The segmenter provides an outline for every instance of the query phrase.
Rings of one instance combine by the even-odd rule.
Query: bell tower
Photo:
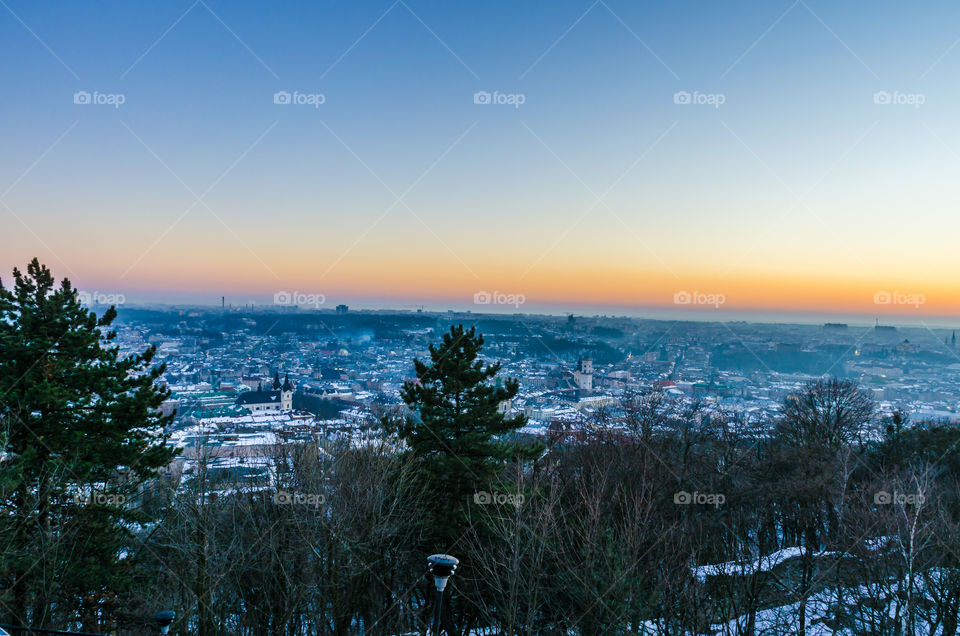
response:
[[[281,410],[292,410],[292,404],[293,386],[289,379],[289,375],[287,373],[281,389]]]
[[[592,381],[593,369],[592,358],[580,358],[577,363],[577,367],[574,373],[574,378],[578,389],[586,391],[593,391],[593,386]]]

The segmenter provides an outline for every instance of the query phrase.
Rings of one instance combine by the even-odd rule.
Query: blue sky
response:
[[[545,304],[668,305],[676,289],[723,291],[733,308],[746,309],[872,311],[872,294],[886,288],[926,294],[928,310],[948,314],[960,309],[960,290],[950,278],[957,267],[956,167],[960,143],[957,117],[960,17],[956,4],[781,2],[297,2],[35,2],[4,0],[0,10],[4,97],[0,102],[0,225],[4,271],[36,254],[83,286],[167,295],[227,292],[257,295],[294,287],[374,301],[468,299],[478,289],[512,290]],[[274,104],[276,91],[324,95],[320,107]],[[476,91],[522,95],[522,106],[474,104]],[[122,106],[74,104],[75,92],[122,96]],[[723,104],[676,104],[681,90]],[[876,104],[878,90],[907,103]]]

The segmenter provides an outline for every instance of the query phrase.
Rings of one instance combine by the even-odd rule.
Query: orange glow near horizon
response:
[[[950,232],[927,236],[927,243],[908,242],[881,226],[825,229],[820,225],[787,217],[770,227],[746,228],[743,236],[729,233],[710,242],[711,229],[664,224],[645,211],[622,228],[610,214],[586,217],[578,225],[567,218],[533,232],[521,215],[503,236],[490,223],[464,228],[442,216],[426,227],[397,209],[375,224],[376,214],[326,227],[321,221],[305,220],[302,231],[264,231],[265,221],[258,216],[226,228],[212,215],[195,209],[178,225],[169,211],[138,232],[90,235],[78,243],[65,226],[52,226],[45,245],[38,249],[35,238],[24,228],[13,225],[0,276],[5,282],[14,264],[22,268],[36,254],[59,277],[68,277],[80,289],[146,294],[156,302],[182,303],[183,294],[208,298],[212,304],[224,294],[238,302],[261,302],[282,290],[325,295],[328,303],[355,300],[390,306],[439,303],[470,307],[475,293],[485,291],[524,295],[526,302],[518,311],[611,307],[641,312],[644,307],[668,308],[706,319],[729,311],[914,316],[960,316],[960,285],[951,279],[951,273],[960,270],[960,255],[950,248]],[[674,295],[700,293],[705,304],[675,304]],[[720,311],[709,303],[722,297]]]
[[[301,262],[266,261],[267,266],[245,250],[233,252],[229,258],[208,253],[201,259],[168,259],[162,267],[146,258],[121,279],[120,275],[131,265],[114,256],[112,263],[102,260],[72,276],[56,259],[44,259],[58,277],[67,275],[78,288],[146,292],[160,300],[184,293],[241,298],[268,297],[280,290],[325,294],[329,302],[362,298],[385,305],[438,302],[469,304],[477,291],[524,295],[527,307],[574,307],[579,306],[635,308],[657,307],[696,311],[699,317],[709,318],[715,300],[724,311],[942,316],[960,315],[960,288],[948,280],[928,281],[918,286],[902,275],[884,280],[874,276],[844,277],[812,273],[777,274],[773,269],[763,276],[736,270],[724,276],[717,272],[687,270],[668,272],[651,267],[629,269],[601,263],[576,267],[571,264],[545,260],[537,265],[497,262],[471,268],[455,259],[413,255],[402,260],[390,260],[397,255],[356,253],[340,259],[326,258],[313,263]],[[690,294],[691,304],[676,304],[674,295]]]

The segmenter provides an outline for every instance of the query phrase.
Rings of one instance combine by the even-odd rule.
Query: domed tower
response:
[[[293,386],[289,379],[289,375],[287,374],[281,388],[281,410],[292,410],[292,406]]]

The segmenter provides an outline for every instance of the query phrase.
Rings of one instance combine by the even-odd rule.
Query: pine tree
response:
[[[404,401],[418,416],[392,425],[422,463],[435,503],[435,523],[440,541],[455,539],[463,529],[464,509],[478,491],[488,489],[507,460],[529,458],[535,450],[520,447],[505,440],[504,436],[522,427],[527,419],[521,414],[508,417],[499,411],[500,404],[515,397],[520,389],[516,379],[508,379],[500,385],[489,384],[500,370],[500,363],[486,364],[478,358],[483,345],[483,339],[472,326],[468,331],[461,325],[450,328],[439,345],[430,345],[430,364],[414,359],[417,381],[405,383],[402,394]]]
[[[50,270],[33,258],[25,274],[14,268],[12,290],[0,285],[0,434],[3,477],[0,481],[0,503],[3,507],[4,558],[0,564],[0,604],[9,621],[36,626],[74,620],[99,622],[113,604],[130,566],[119,555],[130,536],[125,524],[143,519],[135,501],[140,486],[170,462],[175,453],[166,447],[163,429],[173,418],[159,415],[159,406],[170,393],[155,384],[164,368],[153,364],[155,346],[137,355],[121,356],[111,326],[118,312],[112,306],[99,317],[82,305],[69,279],[56,286]],[[87,614],[86,618],[69,617],[70,612]]]

